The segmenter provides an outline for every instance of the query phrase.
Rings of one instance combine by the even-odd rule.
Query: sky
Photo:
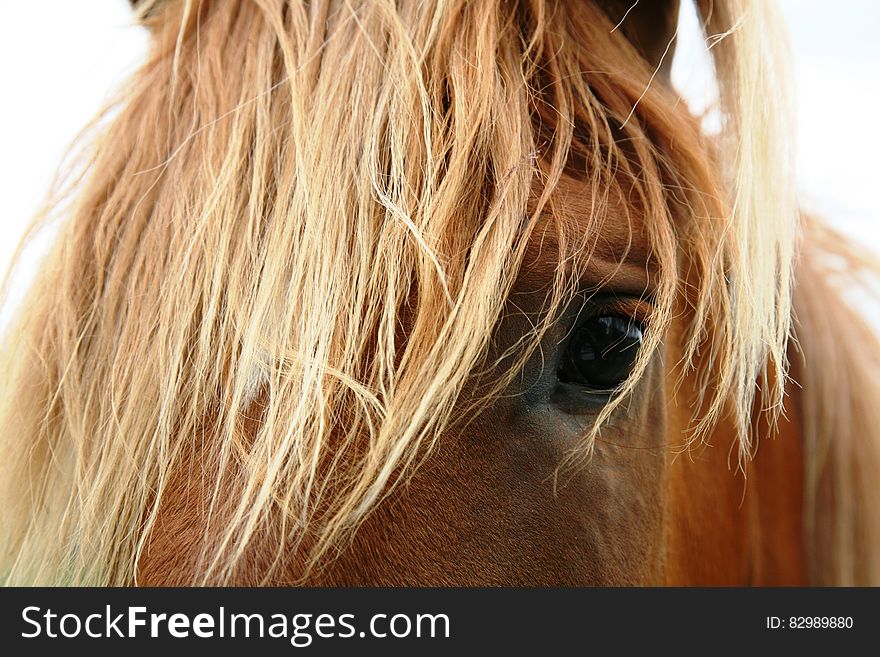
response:
[[[880,43],[875,30],[880,23],[880,3],[875,0],[842,0],[832,3],[822,0],[782,0],[778,3],[788,29],[794,67],[795,111],[797,119],[798,179],[801,202],[809,209],[818,211],[880,253],[880,196],[878,187],[880,134],[876,120],[871,118],[880,106]],[[708,87],[705,57],[694,11],[688,3],[683,3],[678,51],[673,67],[673,80],[686,96],[690,95],[698,106]]]
[[[0,271],[5,271],[27,222],[37,210],[68,145],[146,54],[147,31],[134,24],[128,0],[0,0],[0,78],[4,92],[0,112]],[[798,117],[798,180],[804,205],[820,212],[857,239],[880,252],[880,190],[877,161],[880,154],[880,130],[875,116],[880,105],[880,40],[875,33],[880,22],[880,3],[873,0],[843,0],[831,3],[820,0],[781,0],[780,6],[788,26],[793,53]],[[696,106],[705,92],[707,72],[693,10],[684,3],[672,79]],[[19,298],[45,239],[25,259],[0,318],[1,325]]]

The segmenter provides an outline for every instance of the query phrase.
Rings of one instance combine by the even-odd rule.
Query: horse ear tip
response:
[[[159,0],[128,0],[128,3],[133,11],[134,11],[140,20],[143,20],[152,17],[159,2]]]

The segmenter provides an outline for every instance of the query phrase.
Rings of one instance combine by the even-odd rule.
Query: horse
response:
[[[34,231],[52,222],[59,234],[3,343],[0,412],[0,579],[10,585],[530,586],[861,585],[880,583],[880,340],[861,312],[877,262],[797,205],[785,49],[780,20],[769,2],[695,0],[718,80],[721,132],[706,131],[670,82],[679,2],[500,0],[421,2],[378,0],[142,0],[135,15],[151,34],[150,56],[88,133],[82,154]]]

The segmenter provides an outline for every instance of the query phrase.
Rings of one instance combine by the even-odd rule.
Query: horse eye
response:
[[[558,378],[563,382],[583,386],[597,392],[611,392],[620,387],[632,371],[643,339],[643,330],[641,325],[631,318],[614,315],[599,315],[588,319],[579,326],[572,335],[562,359],[558,372]]]

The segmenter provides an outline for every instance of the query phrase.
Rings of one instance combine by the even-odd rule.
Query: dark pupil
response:
[[[643,337],[642,328],[630,318],[608,315],[590,318],[578,328],[570,341],[560,367],[559,377],[562,381],[583,385],[599,391],[611,391],[619,387],[629,375],[635,362]]]

